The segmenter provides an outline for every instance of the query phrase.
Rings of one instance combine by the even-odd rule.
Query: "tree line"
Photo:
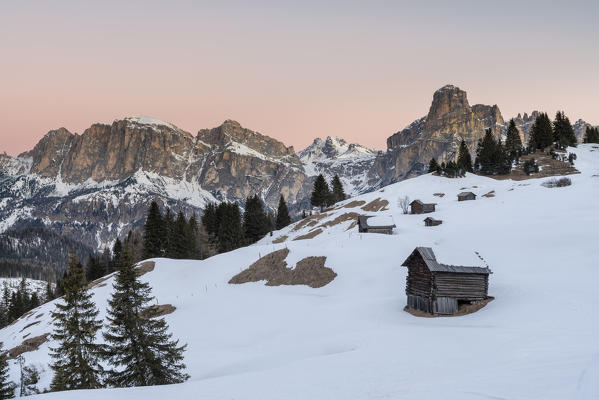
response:
[[[521,156],[552,146],[556,149],[563,149],[569,146],[576,146],[577,140],[570,121],[563,111],[558,111],[553,123],[546,113],[539,113],[531,129],[527,146],[523,146],[518,129],[513,118],[509,122],[505,142],[500,137],[496,140],[490,128],[485,131],[485,135],[477,144],[474,163],[464,139],[461,141],[456,162],[452,161],[440,164],[433,157],[429,163],[429,172],[435,172],[443,176],[454,177],[464,176],[467,171],[487,175],[501,175],[510,173],[514,164],[518,164]],[[599,141],[599,132],[597,128],[587,127],[585,142]],[[529,159],[524,165],[524,169],[527,174],[539,170],[534,161]]]
[[[323,175],[319,173],[314,183],[313,190],[311,194],[311,206],[320,207],[321,213],[325,207],[329,207],[338,202],[346,199],[346,195],[342,184],[338,175],[335,175],[331,181],[330,186],[326,181]]]
[[[57,345],[50,348],[51,368],[54,372],[50,387],[50,391],[159,385],[183,382],[189,378],[185,371],[183,356],[186,345],[179,345],[178,340],[173,340],[165,320],[159,315],[159,311],[153,304],[150,285],[141,281],[135,271],[133,258],[126,246],[119,257],[113,292],[108,303],[107,320],[104,331],[102,320],[98,319],[99,312],[88,289],[88,283],[83,265],[72,254],[66,277],[62,280],[64,295],[51,314],[54,321],[54,329],[50,337]],[[0,358],[0,398],[13,398],[16,385],[8,380],[8,364],[4,352]],[[29,381],[21,379],[21,395],[31,378],[32,373],[26,372]],[[100,345],[95,339],[101,332],[106,344]]]

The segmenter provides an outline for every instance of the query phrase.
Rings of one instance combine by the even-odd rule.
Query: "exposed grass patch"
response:
[[[363,200],[355,200],[353,201],[352,201],[343,206],[343,208],[352,208],[359,207],[367,203]]]
[[[159,317],[173,313],[177,308],[170,304],[165,304],[163,305],[152,305],[140,315],[144,318],[155,318]]]
[[[311,239],[323,232],[322,229],[318,228],[304,235],[299,236],[293,239],[294,241],[299,240]]]
[[[308,257],[299,261],[294,269],[287,268],[287,264],[285,259],[289,253],[289,249],[282,249],[263,256],[251,265],[245,270],[233,277],[229,282],[231,284],[240,284],[250,282],[266,281],[266,286],[293,285],[307,285],[314,288],[318,288],[324,286],[332,281],[337,275],[332,269],[325,267],[326,257]]]
[[[441,198],[445,196],[445,194],[443,193],[433,193],[433,196],[439,197]]]
[[[288,236],[286,235],[282,236],[281,236],[273,240],[272,243],[280,243],[285,242],[288,238]]]
[[[38,324],[42,322],[40,321],[37,321],[33,322],[23,327],[20,332],[22,332],[26,329],[30,327]]]
[[[483,197],[492,198],[490,197],[495,197],[495,191],[493,190],[481,196]]]
[[[294,226],[293,231],[297,231],[307,226],[313,226],[317,225],[320,220],[327,217],[329,214],[323,213],[325,214],[316,214],[309,216],[308,216]]]
[[[563,177],[558,179],[554,178],[546,181],[542,183],[542,186],[549,188],[570,186],[572,184],[571,179],[566,177]]]
[[[370,212],[375,212],[385,210],[389,203],[388,201],[383,199],[377,198],[361,208],[362,210]]]
[[[155,266],[155,262],[153,261],[146,261],[142,263],[134,270],[136,271],[136,275],[139,277],[145,274],[154,270]]]
[[[335,218],[334,220],[328,221],[320,225],[319,227],[325,227],[323,228],[335,226],[343,222],[347,221],[356,220],[360,214],[353,212],[349,212],[341,215]]]
[[[48,341],[48,336],[49,338],[50,333],[45,333],[45,334],[38,336],[26,339],[22,343],[22,344],[12,348],[7,351],[7,359],[13,359],[26,352],[38,350],[40,346],[44,343]]]

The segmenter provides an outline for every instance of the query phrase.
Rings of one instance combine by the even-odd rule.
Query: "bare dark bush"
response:
[[[572,183],[570,179],[571,178],[563,177],[559,179],[554,178],[547,181],[543,182],[543,186],[548,188],[561,187],[570,186]]]

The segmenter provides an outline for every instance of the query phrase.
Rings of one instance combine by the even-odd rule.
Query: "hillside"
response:
[[[500,398],[591,399],[599,394],[599,323],[594,316],[599,299],[596,283],[599,278],[597,235],[599,208],[594,200],[599,196],[599,145],[582,145],[576,149],[578,174],[570,176],[573,186],[549,189],[540,185],[546,178],[518,182],[471,175],[456,180],[427,175],[390,185],[378,191],[347,200],[310,226],[311,220],[298,222],[255,245],[200,261],[156,260],[156,268],[141,277],[152,285],[157,304],[172,304],[177,309],[166,318],[175,336],[188,345],[186,360],[191,380],[176,386],[93,391],[85,394],[86,398],[160,399],[165,398],[250,399],[361,399],[384,398],[421,399],[425,398],[464,399]],[[406,270],[400,265],[416,246],[431,246],[442,262],[469,265],[482,262],[473,254],[477,250],[492,270],[489,293],[496,299],[475,314],[450,318],[418,318],[404,312]],[[287,264],[292,266],[307,256],[326,256],[325,265],[338,274],[332,282],[316,290],[305,285],[267,287],[261,282],[232,285],[227,282],[259,258],[281,248],[288,248]],[[50,302],[0,332],[0,339],[8,350],[25,340],[50,332]],[[371,210],[384,205],[388,210],[367,213],[371,215],[392,215],[397,226],[393,235],[359,234],[350,219],[334,225],[349,212],[362,213],[368,204]],[[422,215],[403,215],[396,201],[403,196],[439,203],[433,216],[444,221],[439,227],[424,227]],[[52,375],[48,369],[48,342],[35,351],[24,353],[27,362],[43,367],[41,386],[46,388]],[[103,318],[112,279],[92,289]],[[476,201],[457,203],[455,195],[467,188],[480,196]],[[74,392],[41,396],[50,399],[77,399],[82,393]],[[323,231],[312,239],[292,240],[319,229]],[[17,368],[12,361],[11,377],[16,378]]]

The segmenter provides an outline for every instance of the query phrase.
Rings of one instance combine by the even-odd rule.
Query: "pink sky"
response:
[[[278,139],[299,151],[318,137],[334,136],[383,150],[387,137],[428,112],[434,90],[450,82],[467,91],[470,103],[498,104],[505,119],[535,109],[553,113],[562,108],[573,122],[579,118],[599,125],[599,79],[598,24],[599,6],[570,0],[565,6],[515,2],[480,4],[484,2],[441,2],[428,8],[408,2],[328,2],[324,4],[305,2],[220,2],[209,5],[192,2],[96,2],[1,2],[0,6],[0,150],[14,155],[31,148],[49,130],[63,126],[80,134],[90,125],[136,115],[146,115],[168,121],[195,135],[199,129],[217,126],[225,119],[235,119],[246,127]]]

